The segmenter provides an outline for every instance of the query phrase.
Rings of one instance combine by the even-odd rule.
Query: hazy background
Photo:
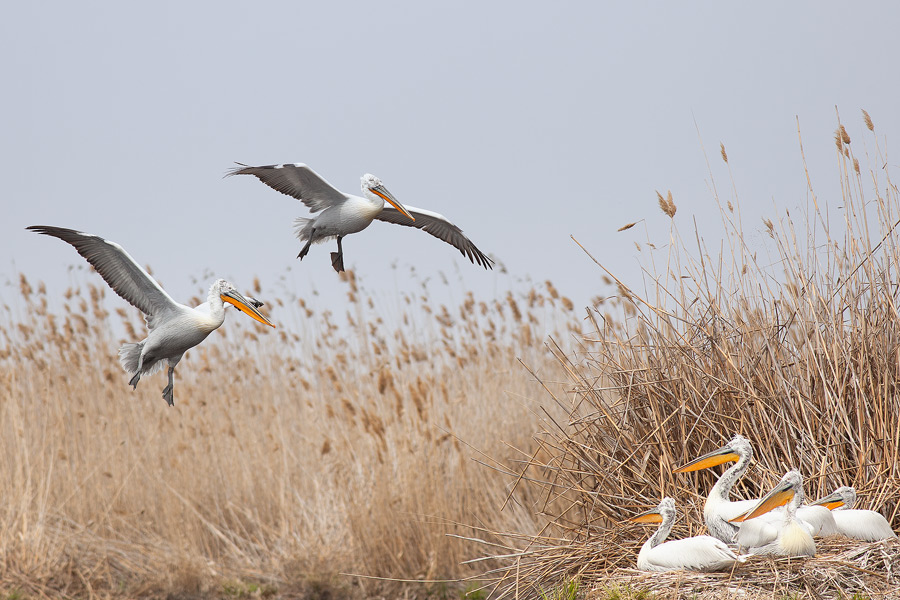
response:
[[[9,281],[18,270],[49,283],[51,293],[65,289],[67,265],[83,263],[70,247],[23,231],[30,224],[74,227],[118,241],[142,264],[150,264],[174,298],[184,301],[198,289],[191,276],[224,276],[245,290],[257,274],[269,290],[282,275],[285,286],[304,296],[314,291],[340,309],[343,290],[329,263],[334,244],[315,247],[301,264],[291,223],[306,207],[250,178],[221,178],[235,160],[251,164],[305,161],[340,189],[357,194],[362,173],[376,173],[401,202],[444,213],[509,271],[506,275],[472,266],[454,249],[421,232],[380,223],[345,240],[345,263],[361,276],[368,292],[386,297],[408,287],[410,265],[424,278],[443,274],[484,296],[516,285],[519,278],[550,279],[579,305],[608,290],[570,234],[629,282],[638,282],[640,254],[633,241],[666,245],[669,221],[656,206],[656,190],[673,190],[681,233],[691,234],[694,219],[712,246],[719,227],[703,146],[707,152],[722,199],[731,199],[731,184],[718,145],[725,142],[751,243],[763,241],[761,216],[805,209],[808,200],[797,135],[797,116],[818,199],[837,212],[840,197],[833,136],[836,104],[861,157],[861,107],[869,111],[881,136],[899,132],[897,62],[900,9],[896,3],[811,2],[558,4],[517,2],[390,3],[286,2],[21,3],[6,3],[0,28],[3,92],[0,96],[0,199],[0,299],[10,295]],[[639,218],[647,221],[623,234],[615,229]]]

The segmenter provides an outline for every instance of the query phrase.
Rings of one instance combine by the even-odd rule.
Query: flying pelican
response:
[[[226,176],[247,174],[256,176],[260,181],[279,192],[301,200],[313,213],[322,212],[313,218],[298,217],[295,221],[296,234],[301,241],[307,241],[297,256],[302,260],[307,254],[312,243],[337,238],[338,251],[331,253],[332,265],[337,272],[344,271],[342,240],[346,235],[362,231],[376,219],[381,221],[418,228],[454,246],[473,263],[491,269],[493,262],[464,235],[461,229],[438,213],[400,204],[377,177],[366,173],[361,179],[362,197],[342,193],[303,163],[283,164],[253,167],[238,163],[238,167],[229,171]]]
[[[708,572],[731,569],[736,563],[745,561],[746,557],[737,555],[722,541],[708,535],[704,535],[665,542],[676,517],[675,501],[666,496],[657,507],[633,517],[627,520],[637,523],[660,523],[659,528],[643,545],[638,555],[637,568],[644,571],[661,571],[684,570]]]
[[[752,447],[749,441],[741,435],[736,435],[722,447],[697,458],[674,470],[675,473],[684,473],[712,467],[730,461],[738,461],[721,475],[711,490],[704,505],[704,519],[710,533],[723,542],[732,543],[739,526],[729,521],[755,506],[756,500],[729,501],[729,494],[734,484],[746,472],[752,459]]]
[[[866,541],[875,541],[897,537],[886,518],[876,511],[859,509],[853,509],[857,498],[855,488],[844,486],[836,489],[833,493],[818,500],[812,504],[830,509],[836,524],[837,532],[851,538]]]
[[[775,508],[786,504],[784,515],[776,527],[775,538],[761,545],[749,547],[751,554],[762,554],[788,556],[814,556],[816,547],[808,525],[796,519],[796,511],[803,497],[802,486],[802,474],[795,469],[786,473],[778,484],[749,511],[730,520],[740,523],[767,513]]]
[[[225,321],[225,303],[229,303],[261,323],[275,327],[257,308],[263,304],[257,300],[244,297],[228,281],[217,279],[210,288],[207,301],[193,308],[175,302],[149,274],[118,244],[98,236],[64,228],[45,226],[29,226],[28,230],[58,238],[70,244],[86,259],[117,294],[144,313],[149,330],[148,336],[143,341],[123,345],[118,351],[120,363],[125,371],[134,376],[128,382],[135,389],[142,375],[150,375],[162,369],[164,359],[168,365],[168,383],[162,394],[169,406],[173,406],[174,369],[187,350],[199,344]]]

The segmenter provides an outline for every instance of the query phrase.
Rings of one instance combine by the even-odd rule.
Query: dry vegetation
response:
[[[900,287],[900,196],[888,173],[883,146],[865,112],[866,134],[853,144],[843,124],[835,133],[841,187],[820,200],[809,185],[807,213],[762,221],[768,239],[762,252],[749,248],[735,197],[722,201],[712,183],[728,235],[725,250],[708,251],[698,231],[683,237],[673,218],[670,245],[649,255],[643,292],[619,284],[619,293],[591,313],[592,326],[577,353],[557,353],[572,385],[565,395],[552,394],[556,405],[568,414],[537,435],[538,448],[524,467],[509,466],[520,487],[543,499],[535,508],[553,522],[538,536],[484,529],[480,538],[501,545],[484,551],[505,563],[488,573],[498,594],[526,596],[567,589],[572,582],[600,599],[619,592],[613,589],[623,581],[639,590],[666,590],[663,597],[722,597],[726,590],[757,591],[767,598],[796,593],[811,597],[900,596],[896,541],[861,546],[844,540],[822,545],[816,561],[752,561],[729,576],[639,575],[632,571],[637,551],[651,531],[621,520],[656,504],[662,496],[676,497],[681,515],[672,537],[703,534],[702,503],[720,471],[674,476],[672,469],[742,433],[755,443],[755,464],[734,492],[741,498],[759,497],[792,466],[805,473],[807,496],[820,496],[843,484],[857,487],[861,507],[878,509],[900,530],[900,317],[897,312]],[[671,218],[676,207],[671,194],[658,196],[661,210]],[[872,167],[862,170],[855,151]],[[726,170],[728,158],[723,145],[720,152]]]
[[[85,272],[69,292],[63,311],[22,275],[19,298],[6,307],[0,340],[0,591],[27,596],[164,596],[427,597],[496,596],[610,599],[694,597],[889,597],[898,591],[898,542],[859,544],[827,539],[814,560],[752,560],[731,575],[646,575],[633,570],[636,552],[649,531],[620,521],[670,494],[682,512],[673,537],[702,533],[701,503],[717,472],[675,476],[671,469],[741,432],[755,443],[755,464],[735,493],[754,498],[792,466],[804,471],[808,496],[818,496],[843,483],[856,486],[863,506],[880,510],[900,529],[900,317],[897,306],[900,259],[900,194],[889,178],[883,145],[866,114],[866,132],[853,142],[842,124],[835,133],[841,187],[821,202],[809,184],[808,211],[753,225],[769,237],[757,248],[748,244],[735,193],[722,200],[711,182],[728,234],[725,249],[707,250],[699,231],[681,237],[674,194],[658,194],[662,218],[672,219],[670,243],[647,251],[644,289],[638,292],[608,273],[614,296],[598,299],[584,322],[550,284],[486,303],[467,295],[459,306],[436,308],[427,290],[379,304],[348,273],[346,313],[340,317],[284,292],[260,291],[280,329],[266,336],[247,319],[233,318],[178,367],[174,411],[159,396],[162,378],[145,379],[135,394],[128,390],[114,354],[119,338],[139,338],[141,326],[130,309],[111,318],[103,284]],[[347,573],[432,581],[411,586],[343,575]],[[551,341],[576,337],[576,348],[561,348]]]
[[[377,305],[350,273],[346,278],[346,313],[340,317],[284,292],[252,291],[270,302],[266,309],[280,327],[271,334],[233,312],[224,327],[191,352],[176,370],[175,408],[170,410],[160,396],[163,376],[144,378],[133,393],[115,357],[118,343],[143,337],[143,322],[85,268],[76,274],[63,304],[21,275],[18,298],[5,306],[0,342],[0,597],[169,595],[347,597],[389,593],[397,585],[340,575],[346,573],[408,579],[443,580],[473,573],[460,563],[471,556],[471,547],[445,533],[463,531],[456,523],[479,522],[493,527],[536,532],[536,516],[514,507],[498,514],[509,481],[472,459],[510,458],[510,445],[527,445],[535,426],[526,398],[542,394],[517,357],[545,369],[555,367],[540,343],[550,334],[565,337],[578,325],[569,302],[547,283],[523,295],[479,303],[469,295],[453,309],[437,306],[426,289]],[[409,587],[408,597],[453,593],[462,586],[437,583]]]

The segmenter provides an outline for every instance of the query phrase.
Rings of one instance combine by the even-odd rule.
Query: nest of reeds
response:
[[[706,599],[739,598],[746,599],[779,597],[799,594],[812,599],[864,597],[870,600],[896,598],[900,592],[900,542],[896,539],[867,543],[835,537],[818,541],[818,555],[812,558],[762,557],[754,556],[731,572],[714,574],[682,572],[649,573],[626,568],[617,568],[607,572],[604,577],[607,583],[598,585],[586,594],[586,598],[608,598],[610,589],[620,588],[645,590],[666,598],[690,598],[700,600]]]

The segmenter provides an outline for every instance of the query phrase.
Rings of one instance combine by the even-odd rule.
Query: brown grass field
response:
[[[718,471],[674,476],[671,469],[741,433],[754,441],[755,463],[735,492],[753,498],[793,466],[805,472],[807,496],[819,496],[842,484],[856,486],[862,507],[878,509],[900,529],[900,315],[897,310],[900,257],[900,196],[888,173],[885,144],[866,113],[853,140],[841,124],[834,138],[841,185],[821,201],[810,183],[807,211],[746,225],[769,236],[760,249],[748,245],[736,190],[722,198],[709,171],[727,238],[708,249],[702,233],[678,228],[677,197],[659,195],[662,216],[672,221],[669,244],[640,245],[646,268],[643,289],[630,288],[604,269],[612,293],[582,311],[548,283],[484,303],[467,294],[457,306],[437,306],[427,289],[388,301],[373,300],[351,272],[345,278],[347,304],[334,314],[298,297],[254,286],[279,329],[270,333],[235,315],[177,367],[174,410],[161,400],[162,375],[145,378],[133,393],[115,357],[118,344],[143,337],[143,322],[86,269],[76,270],[66,298],[50,298],[42,284],[22,274],[17,298],[5,300],[0,327],[0,598],[461,598],[508,597],[556,599],[721,598],[900,598],[900,544],[823,540],[815,560],[753,559],[729,575],[645,575],[633,570],[636,552],[650,531],[620,522],[666,495],[676,497],[681,515],[672,537],[702,534],[702,502]]]

